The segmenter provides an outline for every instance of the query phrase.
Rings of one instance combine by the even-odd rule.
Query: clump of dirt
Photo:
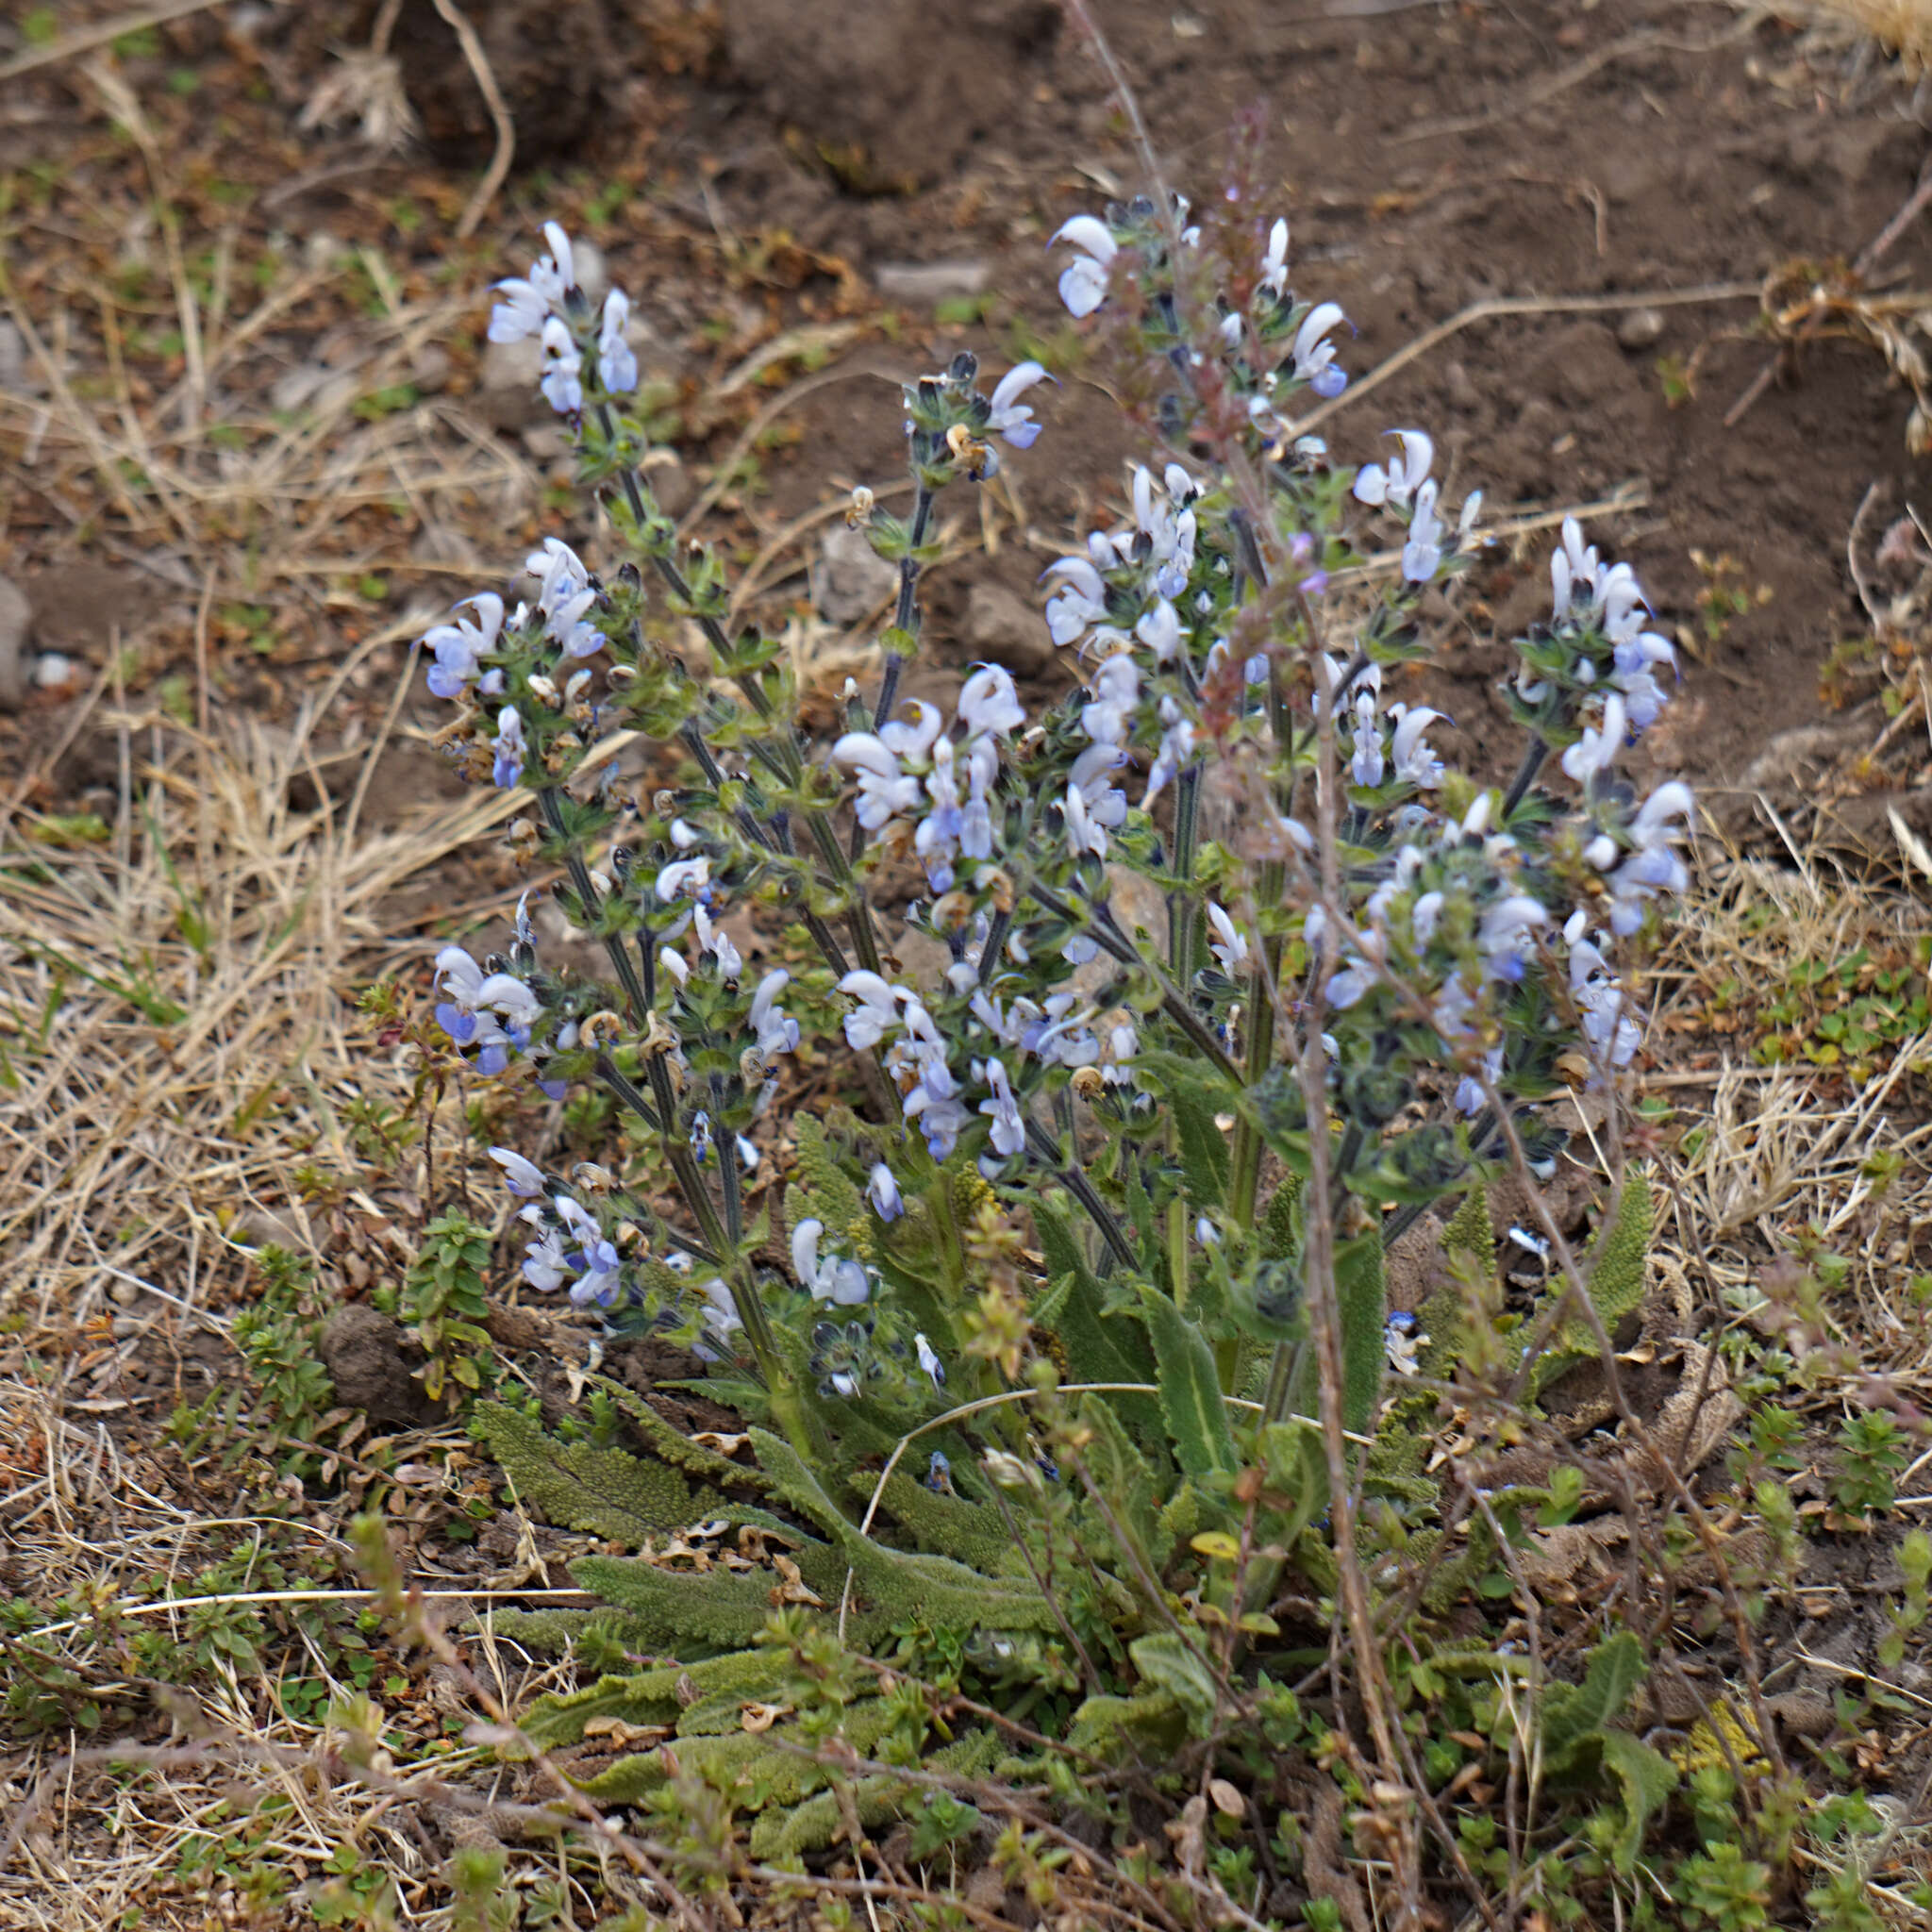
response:
[[[333,1312],[324,1327],[318,1349],[341,1406],[365,1411],[378,1424],[416,1426],[429,1420],[436,1410],[411,1372],[422,1364],[423,1355],[400,1325],[366,1303],[349,1303]]]

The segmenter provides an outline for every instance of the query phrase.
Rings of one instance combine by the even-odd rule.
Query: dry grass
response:
[[[98,724],[118,748],[120,809],[99,843],[61,844],[66,824],[20,809],[0,856],[0,960],[5,960],[7,1086],[0,1090],[0,1315],[25,1317],[34,1328],[85,1329],[117,1283],[189,1310],[207,1307],[210,1278],[233,1267],[229,1233],[249,1210],[287,1217],[296,1157],[320,1146],[351,1164],[330,1099],[391,1073],[347,1038],[348,999],[381,939],[386,900],[508,814],[507,797],[480,794],[453,810],[425,809],[401,830],[370,836],[358,825],[367,783],[389,745],[394,711],[362,755],[360,778],[343,806],[333,803],[317,769],[316,731],[341,682],[395,634],[379,632],[285,732],[228,712],[204,735],[155,715],[106,709]],[[298,810],[291,791],[305,777],[320,803]]]

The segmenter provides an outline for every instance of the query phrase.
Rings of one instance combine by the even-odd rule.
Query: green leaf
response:
[[[1541,1728],[1545,1757],[1552,1770],[1561,1771],[1570,1756],[1592,1735],[1601,1733],[1621,1711],[1646,1674],[1642,1644],[1634,1633],[1626,1630],[1615,1634],[1591,1653],[1584,1681],[1580,1686],[1552,1685],[1545,1693]]]
[[[1181,1314],[1169,1296],[1143,1283],[1140,1291],[1157,1360],[1160,1406],[1179,1465],[1190,1475],[1204,1476],[1218,1469],[1232,1476],[1241,1467],[1211,1349],[1202,1332]]]
[[[1229,1173],[1229,1154],[1225,1139],[1217,1124],[1214,1102],[1197,1088],[1177,1082],[1170,1084],[1170,1099],[1189,1201],[1192,1211],[1220,1208],[1225,1196]]]
[[[1598,1738],[1601,1769],[1620,1786],[1625,1814],[1624,1826],[1613,1842],[1610,1853],[1619,1871],[1628,1874],[1633,1870],[1643,1846],[1644,1827],[1649,1816],[1663,1805],[1677,1782],[1678,1773],[1667,1758],[1625,1731],[1606,1731]]]
[[[1170,1693],[1185,1712],[1190,1729],[1198,1738],[1211,1734],[1219,1704],[1219,1685],[1202,1658],[1176,1633],[1159,1632],[1137,1639],[1128,1646],[1135,1664],[1145,1682]]]

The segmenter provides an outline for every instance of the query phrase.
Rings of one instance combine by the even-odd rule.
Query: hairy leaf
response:
[[[1218,1469],[1231,1475],[1239,1471],[1240,1464],[1212,1352],[1201,1331],[1182,1315],[1169,1297],[1148,1284],[1140,1291],[1158,1365],[1158,1383],[1161,1408],[1178,1463],[1190,1475],[1204,1476]]]

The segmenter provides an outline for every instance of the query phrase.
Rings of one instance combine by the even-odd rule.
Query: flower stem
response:
[[[921,567],[916,553],[924,541],[937,493],[924,481],[916,481],[908,553],[900,560],[900,579],[893,621],[894,629],[916,635],[917,614],[915,592]],[[897,652],[889,652],[882,674],[879,694],[873,710],[874,729],[889,719],[894,705],[904,661]]]
[[[1548,753],[1549,747],[1540,736],[1532,738],[1502,808],[1502,817],[1506,822],[1520,804],[1534,781]]]
[[[1044,1130],[1029,1119],[1025,1123],[1026,1142],[1037,1159],[1058,1177],[1091,1219],[1114,1258],[1124,1267],[1131,1271],[1137,1267],[1137,1259],[1122,1227],[1079,1166],[1063,1162],[1059,1148]]]
[[[564,861],[588,923],[596,919],[601,911],[600,900],[581,854],[575,843],[568,841],[559,795],[555,787],[539,788],[536,794],[552,835],[565,843]],[[624,991],[633,1024],[642,1026],[649,1005],[635,964],[621,934],[606,933],[601,940]]]

